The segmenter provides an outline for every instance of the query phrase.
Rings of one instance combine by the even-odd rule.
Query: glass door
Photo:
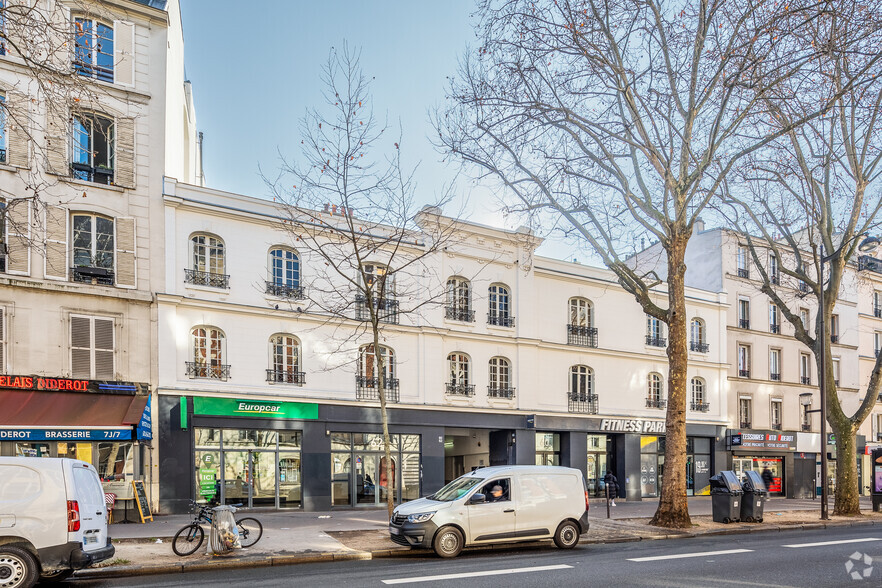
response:
[[[252,486],[250,507],[276,507],[277,467],[276,452],[254,451],[249,453],[251,458]]]
[[[365,504],[380,505],[380,499],[379,485],[380,477],[380,454],[355,453],[355,463],[356,469],[354,479],[355,487],[354,492],[356,499],[356,504]]]
[[[250,507],[251,476],[249,464],[250,456],[248,451],[223,451],[223,504],[242,504]]]

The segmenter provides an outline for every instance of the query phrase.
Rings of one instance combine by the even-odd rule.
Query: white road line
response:
[[[553,565],[522,568],[515,568],[464,573],[414,577],[382,580],[383,583],[388,585],[456,579],[524,573],[554,570],[569,569],[573,568],[573,566],[561,564],[559,565]]]
[[[855,543],[877,541],[882,540],[879,538],[858,538],[860,539],[841,540],[820,542],[800,544],[783,545],[782,547],[791,548],[796,548],[813,547]]]
[[[630,558],[626,561],[640,562],[657,561],[663,560],[702,557],[752,552],[754,550],[746,549],[734,549],[732,550],[727,550],[703,552],[679,554],[673,554],[669,555],[634,558]]]

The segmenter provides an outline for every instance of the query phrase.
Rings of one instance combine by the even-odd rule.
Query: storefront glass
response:
[[[661,481],[663,473],[664,460],[665,438],[656,436],[641,436],[641,494],[643,498],[658,496],[661,488]]]
[[[762,476],[764,472],[768,471],[772,481],[768,486],[768,491],[772,494],[783,494],[785,489],[784,480],[784,462],[783,457],[775,456],[764,456],[762,457],[737,457],[733,458],[733,470],[740,479],[744,477],[744,472],[753,470]]]
[[[590,495],[595,496],[603,496],[605,492],[604,487],[604,477],[608,471],[609,463],[609,448],[611,444],[607,435],[595,435],[589,434],[587,440],[587,462],[586,479]]]
[[[536,465],[543,465],[556,466],[560,465],[560,435],[556,433],[547,433],[537,432],[535,436],[535,445]]]
[[[49,443],[15,443],[15,455],[19,457],[49,457],[50,455]]]
[[[392,456],[390,485],[382,434],[352,433],[331,433],[331,465],[332,469],[331,496],[333,506],[368,505],[377,506],[386,503],[386,491],[394,492],[396,501],[408,501],[419,497],[420,465],[420,435],[390,435]]]

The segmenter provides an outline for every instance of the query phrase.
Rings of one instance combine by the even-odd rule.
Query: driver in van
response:
[[[502,486],[496,483],[491,490],[488,497],[488,502],[498,502],[504,500],[504,494]]]

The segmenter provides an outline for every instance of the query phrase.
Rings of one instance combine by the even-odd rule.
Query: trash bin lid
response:
[[[743,484],[745,490],[752,492],[767,492],[768,490],[761,476],[755,471],[750,470],[745,472],[745,478]]]
[[[726,490],[731,493],[742,493],[742,487],[734,471],[722,471],[710,478],[712,490],[716,488],[722,490]]]

